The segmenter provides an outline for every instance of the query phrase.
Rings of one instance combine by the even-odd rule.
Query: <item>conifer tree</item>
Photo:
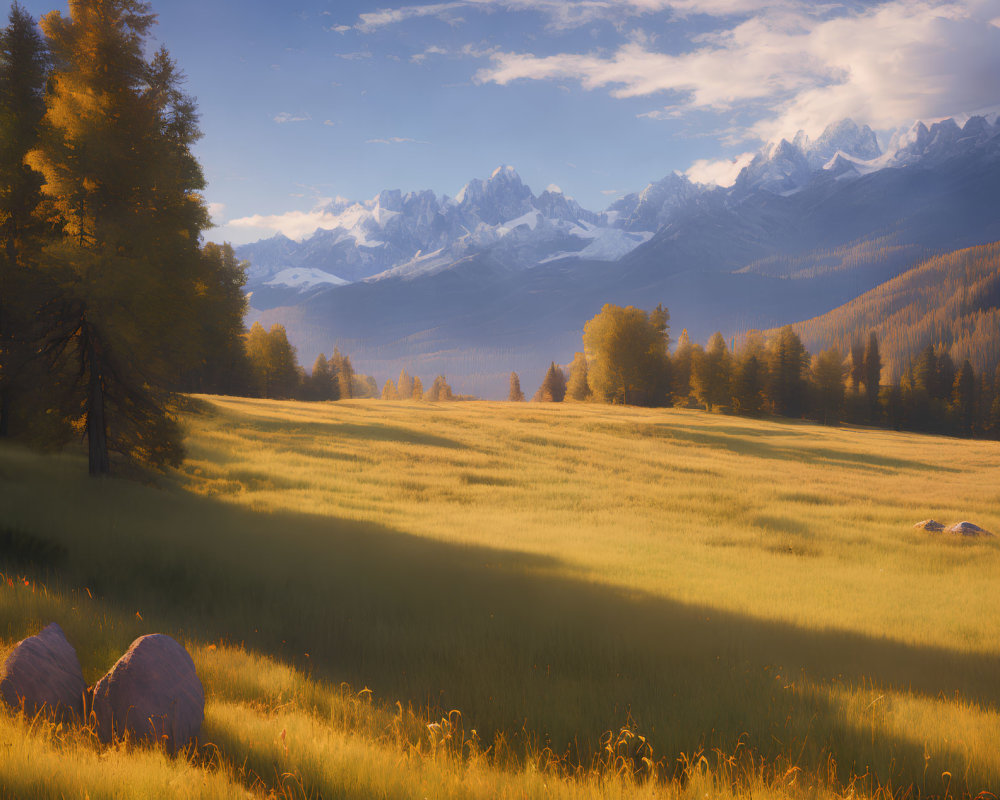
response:
[[[534,401],[555,402],[563,402],[566,392],[566,380],[562,369],[552,361],[546,373],[542,382],[533,399]]]
[[[331,369],[330,362],[326,359],[325,355],[321,353],[314,362],[308,383],[308,389],[309,398],[318,401],[328,401],[338,399],[339,386],[335,376]]]
[[[755,416],[760,414],[763,406],[766,383],[765,378],[764,363],[756,353],[751,352],[736,362],[734,369],[732,392],[734,410],[739,414]]]
[[[812,367],[812,377],[816,392],[816,412],[823,424],[835,424],[840,420],[845,397],[845,388],[844,384],[845,368],[841,352],[834,347],[824,351],[814,359]],[[853,362],[851,368],[853,373]]]
[[[975,393],[975,375],[970,362],[967,358],[953,381],[952,402],[957,415],[961,433],[966,436],[972,436],[976,414]]]
[[[576,352],[570,368],[570,374],[566,389],[566,399],[574,401],[585,401],[590,398],[591,392],[588,381],[588,368],[585,355],[581,352]]]
[[[805,412],[807,387],[804,372],[808,365],[808,354],[798,335],[790,325],[786,325],[778,331],[769,348],[769,375],[768,398],[777,414],[792,417],[800,417]]]
[[[717,332],[711,338],[707,349],[699,354],[692,364],[692,386],[699,401],[705,405],[706,411],[718,407],[728,407],[731,396],[730,392],[732,369],[731,358],[721,333]]]
[[[70,0],[68,18],[52,11],[41,22],[55,65],[47,85],[46,110],[36,147],[27,156],[25,163],[42,174],[46,210],[63,236],[44,250],[44,265],[57,282],[60,296],[59,327],[50,334],[49,353],[78,364],[80,413],[88,442],[90,474],[108,473],[113,449],[131,458],[152,463],[176,463],[181,458],[180,431],[166,412],[167,388],[176,383],[194,353],[193,294],[200,265],[199,236],[210,222],[199,193],[205,182],[191,149],[199,134],[194,103],[179,90],[181,77],[164,49],[147,61],[145,47],[154,16],[141,0]]]
[[[877,334],[871,330],[866,347],[863,359],[864,366],[863,373],[863,379],[869,410],[869,418],[871,422],[877,422],[879,414],[879,401],[882,365]]]
[[[672,392],[674,403],[682,406],[687,404],[688,398],[691,393],[692,347],[687,329],[683,329],[678,339],[677,346],[671,358],[672,380]]]
[[[208,242],[201,249],[201,268],[195,284],[193,316],[195,328],[194,351],[191,366],[185,371],[180,383],[181,390],[186,391],[228,394],[242,394],[249,390],[250,367],[246,354],[243,323],[247,302],[243,288],[246,281],[247,262],[238,260],[231,245]]]
[[[337,375],[339,386],[339,399],[352,399],[354,396],[354,371],[349,357],[340,353],[339,349],[335,347],[334,352],[330,359],[331,371]]]
[[[36,212],[41,200],[42,176],[24,163],[25,156],[35,147],[45,110],[43,95],[47,71],[47,51],[33,19],[16,1],[11,8],[8,25],[0,32],[0,437],[9,436],[16,395],[24,392],[26,385],[45,376],[38,374],[27,380],[25,373],[41,332],[36,329],[38,312],[45,299],[46,288],[37,264],[46,227]],[[28,404],[21,402],[24,412]]]
[[[850,379],[852,392],[857,393],[866,376],[866,369],[865,356],[866,350],[865,346],[860,338],[853,338],[851,345],[850,354],[851,358],[850,369]]]
[[[510,379],[510,384],[508,401],[515,402],[521,402],[525,401],[525,395],[524,395],[520,385],[519,377],[516,372],[511,372]]]
[[[404,400],[411,399],[413,394],[413,385],[414,381],[412,377],[407,373],[405,369],[402,369],[396,384],[397,397]]]
[[[422,382],[418,376],[414,376],[412,383],[412,388],[410,396],[410,399],[415,400],[422,400],[424,392]]]

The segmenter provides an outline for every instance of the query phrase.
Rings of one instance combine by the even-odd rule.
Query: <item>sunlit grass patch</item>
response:
[[[967,749],[953,746],[957,727],[988,731],[998,708],[1000,547],[995,539],[970,540],[913,530],[917,519],[970,520],[998,531],[998,444],[733,418],[684,410],[484,403],[292,403],[204,397],[201,411],[184,417],[190,460],[154,485],[87,479],[80,458],[40,456],[14,447],[1,447],[0,517],[19,537],[4,559],[0,631],[5,646],[56,619],[77,646],[88,681],[96,681],[138,634],[162,629],[190,646],[209,695],[205,735],[221,754],[215,768],[205,755],[190,762],[225,793],[276,792],[285,796],[434,797],[804,796],[873,791],[882,783],[944,791],[925,777],[924,751],[908,726],[919,725],[936,768],[952,768],[955,791],[977,791],[996,780],[996,764],[976,733]],[[658,780],[619,774],[599,761],[604,733],[625,728],[652,747]],[[480,754],[443,757],[431,742],[454,709],[480,740]],[[862,724],[873,691],[895,698],[873,729]],[[67,764],[96,756],[50,739]],[[47,542],[60,556],[49,561],[24,542]],[[690,761],[683,781],[669,783],[682,752]]]

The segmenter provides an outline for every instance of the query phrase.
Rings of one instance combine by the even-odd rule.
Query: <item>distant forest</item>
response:
[[[808,347],[819,350],[835,347],[847,353],[857,331],[875,331],[883,347],[885,379],[897,382],[928,345],[946,353],[953,363],[960,364],[968,360],[977,373],[991,374],[1000,363],[1000,243],[991,243],[930,258],[850,302],[822,316],[794,326]]]

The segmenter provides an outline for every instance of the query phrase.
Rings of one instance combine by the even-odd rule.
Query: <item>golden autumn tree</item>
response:
[[[54,10],[40,21],[53,60],[39,140],[25,161],[42,175],[45,210],[62,235],[45,248],[44,265],[59,285],[59,326],[50,335],[49,350],[57,360],[75,362],[78,377],[79,423],[88,441],[90,474],[110,472],[109,452],[117,451],[130,459],[159,464],[178,462],[182,454],[179,429],[166,411],[167,390],[194,358],[198,347],[191,318],[192,294],[199,268],[199,235],[210,223],[200,194],[205,181],[190,148],[199,136],[194,102],[180,91],[181,76],[164,49],[147,58],[146,47],[154,16],[142,0],[70,0],[68,17]]]
[[[585,324],[583,336],[584,347],[589,367],[588,382],[595,396],[608,402],[630,404],[649,404],[666,356],[666,341],[663,331],[644,310],[629,306],[625,308],[607,303],[600,313]]]

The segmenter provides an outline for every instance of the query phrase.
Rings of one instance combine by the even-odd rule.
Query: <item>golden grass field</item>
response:
[[[583,404],[288,402],[206,397],[193,399],[183,413],[189,457],[182,468],[149,484],[88,478],[81,455],[40,455],[12,446],[0,446],[0,529],[13,531],[0,598],[0,632],[4,648],[55,619],[76,645],[88,682],[99,678],[137,635],[155,630],[174,634],[191,649],[208,695],[200,750],[179,758],[128,745],[102,749],[87,732],[0,712],[0,797],[229,797],[272,793],[290,797],[828,797],[902,792],[962,796],[1000,788],[1000,541],[924,534],[911,525],[930,516],[946,523],[967,519],[1000,532],[1000,443],[704,414]]]

